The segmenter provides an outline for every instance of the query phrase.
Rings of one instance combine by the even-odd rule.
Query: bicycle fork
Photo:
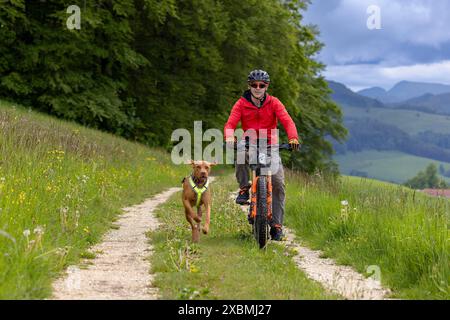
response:
[[[256,171],[252,169],[252,176],[251,193],[250,212],[250,216],[253,220],[256,218],[257,202],[257,188],[259,176],[256,175]],[[271,171],[269,171],[267,177],[266,175],[267,187],[267,213],[268,221],[272,221],[272,178]]]

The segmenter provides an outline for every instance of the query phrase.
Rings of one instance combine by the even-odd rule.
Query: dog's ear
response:
[[[209,163],[211,167],[216,166],[218,164],[217,161],[216,161]]]
[[[194,160],[187,160],[187,162],[186,160],[184,164],[189,165],[194,165],[195,164]]]

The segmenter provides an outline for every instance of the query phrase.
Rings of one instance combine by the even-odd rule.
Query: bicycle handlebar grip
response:
[[[292,151],[292,149],[290,145],[291,144],[285,143],[283,145],[282,143],[279,147],[279,149],[283,149]]]

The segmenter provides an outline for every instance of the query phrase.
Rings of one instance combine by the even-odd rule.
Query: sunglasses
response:
[[[250,84],[251,87],[256,89],[260,88],[258,89],[263,89],[267,87],[267,84],[259,84],[254,83]]]

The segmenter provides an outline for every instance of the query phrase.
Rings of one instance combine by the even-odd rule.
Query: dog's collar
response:
[[[202,194],[208,189],[209,184],[209,180],[207,179],[203,186],[204,187],[199,187],[194,180],[194,177],[191,175],[189,178],[189,183],[192,188],[196,194],[197,195],[196,204],[197,208],[199,206]]]

